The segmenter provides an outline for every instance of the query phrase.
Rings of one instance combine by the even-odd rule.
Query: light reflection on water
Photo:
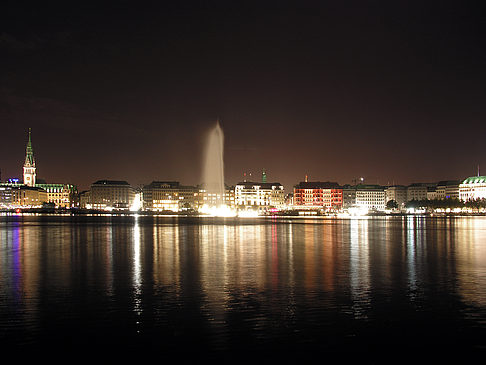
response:
[[[439,341],[449,341],[476,349],[481,348],[486,315],[486,217],[453,217],[431,218],[416,216],[380,218],[333,219],[207,219],[167,217],[88,217],[0,216],[0,341],[14,345],[23,346],[61,338],[69,344],[88,338],[109,339],[134,346],[160,346],[172,350],[189,345],[215,350],[278,348],[284,351],[290,344],[295,348],[324,351],[349,346],[371,348],[378,342],[435,337]]]

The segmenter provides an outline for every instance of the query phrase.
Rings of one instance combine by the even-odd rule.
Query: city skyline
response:
[[[189,184],[201,183],[202,153],[205,135],[215,120],[220,119],[225,137],[225,178],[230,185],[242,180],[245,171],[258,178],[264,168],[269,179],[290,187],[305,179],[349,183],[358,178],[383,185],[460,179],[475,175],[478,166],[486,165],[481,139],[486,131],[484,97],[485,73],[484,26],[481,17],[484,5],[437,2],[384,2],[335,4],[322,2],[291,3],[293,2],[148,4],[143,8],[130,1],[98,4],[8,4],[0,16],[0,119],[2,123],[2,142],[0,146],[2,179],[17,177],[23,160],[27,128],[32,128],[39,178],[49,181],[67,181],[86,189],[97,179],[124,179],[136,186],[155,180],[176,180]]]
[[[16,181],[31,186],[35,186],[37,171],[33,149],[31,128],[29,128],[27,142],[24,150],[25,152],[24,163],[22,169],[23,173],[21,173],[17,176],[10,176],[6,178],[2,176],[0,167],[0,182],[5,181]],[[469,177],[480,176],[480,168],[478,164],[476,176],[472,174],[463,177],[439,180],[435,181],[425,181],[421,180],[413,181],[407,184],[396,183],[394,182],[390,183],[389,181],[385,184],[381,183],[377,180],[377,182],[369,181],[363,177],[356,177],[347,182],[340,182],[332,177],[326,180],[326,182],[342,186],[349,185],[365,184],[387,186],[403,186],[412,185],[418,183],[436,183],[448,181],[462,181]],[[137,184],[133,184],[122,176],[118,178],[102,177],[94,178],[91,182],[86,185],[80,185],[73,181],[64,181],[62,182],[79,187],[82,190],[89,190],[92,185],[100,180],[125,181],[134,187],[141,187],[152,182],[172,182],[184,182],[177,178],[171,179],[154,179]],[[240,179],[230,183],[224,181],[229,187],[242,182],[267,183],[267,169],[263,168],[256,173],[248,172],[244,172]],[[302,179],[296,180],[291,184],[288,185],[286,190],[291,192],[296,185],[308,182],[322,182],[322,179],[309,179],[309,175],[305,175]],[[41,177],[37,179],[43,183],[53,183],[52,179],[41,175]],[[196,186],[204,185],[203,178],[200,181],[189,185]],[[271,180],[276,183],[280,183],[279,178]],[[27,170],[27,182],[25,179]]]

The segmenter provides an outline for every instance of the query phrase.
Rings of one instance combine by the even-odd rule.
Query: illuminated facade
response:
[[[418,200],[418,201],[427,199],[430,197],[434,197],[429,193],[433,190],[431,189],[435,190],[436,184],[428,183],[414,183],[407,186],[407,201]]]
[[[23,183],[30,187],[34,187],[36,184],[36,171],[35,162],[32,145],[31,140],[31,131],[29,127],[28,142],[26,148],[26,154],[25,161],[23,167]]]
[[[463,201],[467,201],[481,199],[486,199],[486,176],[476,176],[472,177],[469,177],[463,181],[459,186],[459,199]]]
[[[438,199],[437,191],[436,187],[427,187],[427,199],[430,200]]]
[[[436,199],[458,199],[459,197],[459,187],[461,183],[461,181],[441,181],[437,184],[436,189]]]
[[[52,203],[58,208],[67,208],[74,207],[76,204],[77,189],[76,186],[69,184],[54,184],[40,183],[35,186],[44,189],[47,193],[47,202]]]
[[[330,210],[340,210],[343,206],[343,188],[334,182],[312,182],[304,181],[295,186],[294,185],[293,203],[298,209],[303,207]]]
[[[142,190],[143,200],[143,209],[153,211],[172,211],[177,212],[183,210],[196,209],[196,198],[198,190],[192,186],[186,186],[182,185],[178,182],[172,181],[153,181],[151,184],[144,186]]]
[[[249,209],[254,210],[279,209],[283,208],[285,204],[285,199],[284,186],[277,182],[273,183],[261,183],[244,181],[246,182],[241,182],[235,185],[234,193],[235,205],[238,210],[247,210]]]
[[[347,209],[355,206],[356,202],[356,188],[355,186],[346,184],[342,187],[343,191],[343,209]]]
[[[386,197],[385,188],[381,186],[377,185],[358,185],[356,188],[356,206],[362,209],[370,211],[384,211],[386,207]]]
[[[386,204],[390,201],[395,201],[400,209],[404,207],[407,201],[407,187],[402,185],[397,185],[393,186],[388,186],[385,191],[386,199]]]
[[[344,208],[349,209],[359,208],[362,211],[384,211],[386,207],[386,191],[385,187],[378,185],[361,184],[357,185],[347,185],[343,187],[344,201],[345,201]]]
[[[116,209],[129,210],[135,199],[135,189],[129,185],[127,181],[103,180],[99,180],[91,185],[90,194],[90,207],[94,209],[109,210]]]
[[[197,191],[195,203],[195,209],[200,210],[206,207],[212,207],[217,206],[222,204],[223,205],[230,209],[235,209],[235,191],[233,187],[225,186],[225,190],[221,198],[221,194],[206,191],[201,185]]]
[[[15,189],[10,186],[0,186],[0,207],[4,208],[6,207],[10,207],[14,202],[14,190]]]
[[[42,188],[26,186],[23,186],[12,190],[13,194],[13,206],[28,207],[40,207],[47,202],[47,192]]]

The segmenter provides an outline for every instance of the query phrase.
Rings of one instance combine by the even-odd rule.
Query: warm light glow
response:
[[[141,195],[140,193],[136,193],[132,204],[130,208],[131,211],[138,211],[140,210],[142,205],[141,202]]]
[[[368,209],[364,207],[360,206],[356,206],[358,207],[352,207],[348,208],[348,211],[349,215],[354,216],[360,216],[365,215],[368,213]]]
[[[238,212],[238,216],[241,217],[258,217],[259,215],[258,211],[254,210],[244,210],[246,211],[242,211]]]
[[[232,209],[226,205],[214,206],[209,206],[206,204],[200,209],[200,213],[211,216],[220,217],[232,217],[236,216],[236,210]]]

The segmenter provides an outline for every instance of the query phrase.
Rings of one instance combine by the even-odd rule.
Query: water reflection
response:
[[[421,240],[422,236],[421,229],[417,232],[418,227],[416,225],[417,217],[410,216],[406,218],[405,225],[406,239],[404,247],[406,248],[407,271],[408,275],[408,285],[411,298],[414,299],[416,294],[417,288],[417,272],[416,274],[417,266],[417,259],[416,254],[417,246],[421,247],[422,243]],[[417,242],[416,237],[420,238],[418,244]]]
[[[152,240],[153,250],[153,279],[154,283],[158,288],[175,284],[174,289],[176,292],[180,292],[180,285],[181,271],[180,264],[181,260],[180,256],[179,233],[179,225],[160,225],[156,223],[153,227],[153,236]]]
[[[135,220],[133,228],[133,288],[134,308],[134,312],[139,318],[142,313],[142,272],[141,251],[141,238],[140,227],[139,223],[138,216],[135,216]],[[138,328],[140,324],[140,319],[137,317],[136,322]],[[139,328],[136,329],[138,334],[140,332]]]
[[[455,235],[453,238],[454,258],[457,262],[457,274],[458,290],[461,295],[468,304],[484,308],[486,304],[486,222],[482,219],[478,217],[472,217],[462,221],[460,225],[461,229],[454,228]],[[451,224],[457,225],[457,222],[451,222]]]
[[[6,328],[0,335],[35,341],[35,334],[54,328],[75,326],[101,332],[116,328],[119,337],[163,335],[171,339],[196,337],[206,344],[219,348],[236,346],[241,339],[253,345],[280,338],[285,334],[296,340],[307,341],[330,329],[346,328],[346,336],[358,334],[357,323],[382,323],[384,317],[399,318],[406,315],[413,319],[419,312],[450,311],[447,315],[461,316],[481,326],[485,324],[486,294],[486,217],[451,217],[429,218],[416,216],[383,218],[327,219],[212,220],[153,217],[76,217],[52,218],[23,216],[3,218],[0,223],[0,328]]]
[[[352,308],[355,318],[366,318],[368,309],[370,302],[370,278],[369,255],[369,244],[368,219],[351,219],[350,224],[350,250],[349,254],[350,270],[350,287],[353,304]]]

